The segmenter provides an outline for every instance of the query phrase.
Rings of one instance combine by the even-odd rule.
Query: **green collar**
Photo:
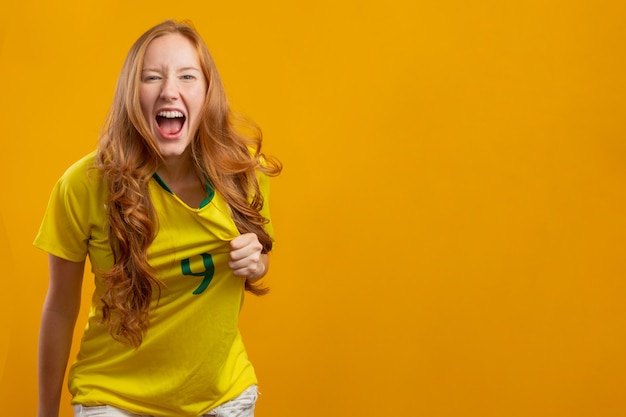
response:
[[[215,194],[214,190],[211,186],[209,181],[207,179],[206,184],[206,192],[207,196],[204,199],[200,204],[199,208],[203,208],[211,202]],[[173,195],[175,194],[173,192],[156,172],[153,175],[153,177],[161,187],[169,193]]]

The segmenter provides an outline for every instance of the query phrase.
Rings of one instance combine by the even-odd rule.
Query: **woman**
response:
[[[122,68],[114,98],[97,150],[74,164],[56,184],[35,245],[49,253],[50,283],[43,310],[39,351],[39,417],[58,415],[61,388],[72,341],[73,329],[79,309],[85,260],[88,255],[96,285],[88,322],[77,358],[71,369],[69,381],[76,416],[120,416],[137,415],[164,416],[253,416],[257,379],[246,354],[237,326],[244,288],[260,295],[267,291],[256,282],[266,274],[273,233],[267,204],[268,176],[280,173],[280,163],[261,154],[261,135],[243,136],[236,128],[218,73],[205,43],[190,25],[167,21],[148,30],[133,45]]]

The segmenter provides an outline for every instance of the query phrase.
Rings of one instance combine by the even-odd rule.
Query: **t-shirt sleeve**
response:
[[[90,233],[89,210],[89,192],[88,173],[83,170],[72,167],[57,181],[51,193],[46,211],[38,233],[34,242],[34,246],[60,258],[75,262],[81,262],[86,258]]]

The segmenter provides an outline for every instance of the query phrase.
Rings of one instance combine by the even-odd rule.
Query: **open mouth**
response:
[[[158,125],[160,131],[163,135],[170,136],[178,134],[182,129],[186,120],[186,118],[181,111],[160,111],[156,117],[156,121]]]

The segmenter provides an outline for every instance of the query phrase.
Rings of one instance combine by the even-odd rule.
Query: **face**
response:
[[[165,158],[182,156],[192,141],[198,129],[202,107],[204,103],[207,89],[207,82],[202,72],[198,55],[191,41],[179,34],[169,34],[154,39],[147,47],[144,58],[139,93],[141,109],[161,153]]]

